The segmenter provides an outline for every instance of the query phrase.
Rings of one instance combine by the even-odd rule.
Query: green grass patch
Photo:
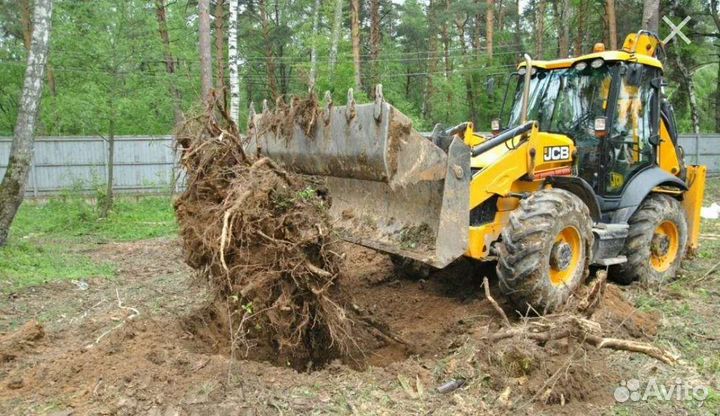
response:
[[[113,209],[106,218],[100,218],[98,209],[95,204],[81,198],[57,198],[43,203],[27,202],[23,204],[11,229],[11,238],[40,237],[49,237],[63,239],[77,239],[99,241],[132,241],[174,235],[178,232],[171,200],[165,197],[149,197],[116,199]]]
[[[706,182],[705,197],[705,201],[704,205],[708,205],[714,202],[720,203],[720,177],[709,177]]]
[[[67,252],[67,247],[58,243],[45,244],[21,240],[11,240],[5,247],[0,248],[0,292],[10,292],[24,287],[38,285],[61,280],[77,280],[95,277],[110,277],[114,275],[115,266],[107,262],[97,263],[87,256]]]
[[[6,293],[25,287],[43,284],[54,281],[86,279],[96,277],[112,277],[115,273],[116,266],[108,262],[98,262],[80,252],[84,245],[90,243],[139,240],[176,235],[177,227],[171,200],[165,197],[118,198],[108,218],[100,218],[98,209],[94,203],[80,197],[63,196],[44,202],[26,201],[21,207],[10,231],[10,237],[6,246],[0,248],[0,292]]]

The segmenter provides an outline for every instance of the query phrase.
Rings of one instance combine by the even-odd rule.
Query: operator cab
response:
[[[537,121],[540,131],[565,135],[573,139],[577,149],[575,174],[585,180],[599,196],[611,199],[620,195],[634,176],[646,168],[657,164],[657,146],[659,142],[662,66],[654,53],[660,44],[655,36],[642,32],[629,35],[622,50],[605,52],[602,44],[596,45],[594,53],[576,58],[551,61],[532,61],[530,92],[527,109],[527,119]],[[522,63],[517,71],[519,75],[506,129],[521,125],[522,99],[527,68]]]

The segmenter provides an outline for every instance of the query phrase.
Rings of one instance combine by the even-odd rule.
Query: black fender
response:
[[[596,195],[591,186],[587,181],[580,177],[574,176],[554,176],[546,179],[545,183],[551,185],[552,187],[566,190],[578,196],[588,207],[592,218],[595,222],[599,222],[601,219],[601,210]]]
[[[677,188],[684,191],[688,189],[686,183],[678,177],[672,175],[656,166],[652,166],[643,170],[632,178],[627,184],[623,192],[619,198],[613,198],[601,199],[600,205],[607,222],[616,223],[626,223],[642,202],[652,191],[655,187],[662,186],[669,186]]]

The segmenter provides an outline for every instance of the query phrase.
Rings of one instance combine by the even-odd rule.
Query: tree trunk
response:
[[[239,115],[240,97],[238,47],[237,41],[238,19],[238,0],[229,0],[229,17],[228,40],[228,58],[230,90],[230,117],[239,128]]]
[[[318,28],[318,24],[320,9],[320,0],[315,0],[313,15],[312,41],[311,54],[311,65],[309,77],[309,89],[314,90],[316,82],[317,74],[317,44]]]
[[[336,0],[334,13],[331,46],[329,54],[330,85],[332,85],[335,77],[335,68],[337,61],[337,56],[340,38],[341,37],[342,17],[343,17],[342,10],[343,0]]]
[[[32,30],[32,10],[30,0],[20,0],[20,21],[22,30],[23,40],[23,44],[26,50],[29,51],[31,46]]]
[[[496,24],[494,25],[494,29],[500,33],[504,33],[505,17],[507,11],[504,0],[500,0],[494,2],[496,6],[496,10],[495,11],[497,16],[495,20],[496,20]]]
[[[444,74],[446,79],[449,77],[452,67],[449,54],[450,42],[450,38],[449,34],[448,25],[443,21],[441,28],[441,36],[443,45],[444,63]],[[450,12],[450,0],[446,0],[445,5],[445,16],[448,16]]]
[[[34,14],[32,21],[34,22],[29,53],[28,53],[24,84],[7,169],[0,186],[0,246],[5,245],[11,224],[23,199],[26,182],[31,166],[34,142],[34,131],[41,101],[45,68],[47,61],[51,27],[52,0],[35,0]]]
[[[293,66],[287,64],[284,58],[285,45],[284,43],[280,43],[277,48],[277,53],[272,55],[278,58],[279,63],[278,67],[278,71],[280,75],[280,95],[285,96],[289,93],[289,87],[290,77],[292,73]],[[281,9],[279,0],[274,0],[274,22],[275,28],[279,28],[283,27]]]
[[[659,14],[660,0],[643,0],[643,13],[642,17],[641,28],[647,30],[658,33],[659,29]]]
[[[694,134],[697,135],[700,133],[700,118],[692,72],[688,71],[678,54],[675,54],[675,64],[679,74],[682,86],[688,96],[691,115],[691,120]]]
[[[176,72],[174,59],[172,55],[167,24],[166,9],[165,0],[155,0],[156,13],[156,17],[158,24],[159,32],[161,40],[166,71],[169,77],[169,91],[173,105],[175,127],[178,128],[183,124],[183,117],[181,105],[181,94],[177,86],[175,72]]]
[[[20,19],[22,30],[23,40],[23,44],[26,51],[29,52],[31,47],[32,29],[32,8],[30,0],[21,0],[20,9],[21,7],[21,15]],[[54,71],[48,59],[46,67],[48,86],[52,97],[57,97],[57,92]],[[56,116],[56,122],[58,114],[59,113],[55,112]]]
[[[716,81],[715,100],[715,132],[720,132],[720,63],[719,61]],[[710,0],[711,9],[710,12],[712,18],[715,24],[717,32],[720,33],[720,10],[718,10],[718,0]],[[719,60],[720,61],[720,52],[718,55]]]
[[[360,7],[359,0],[351,0],[351,28],[352,48],[354,68],[354,77],[355,89],[358,91],[362,91],[361,73],[360,48]]]
[[[114,183],[114,164],[115,142],[115,121],[116,115],[114,99],[115,99],[115,87],[113,87],[112,92],[109,98],[109,102],[110,114],[108,126],[108,138],[107,142],[108,148],[106,187],[105,199],[101,203],[101,208],[99,216],[106,219],[113,206],[114,200],[113,181]]]
[[[715,132],[720,134],[720,63],[718,63],[718,67],[716,83],[715,96]],[[720,58],[720,55],[717,57]]]
[[[270,38],[270,30],[265,0],[259,0],[258,4],[261,21],[263,39],[267,47],[265,48],[266,66],[266,71],[269,91],[272,98],[274,101],[279,96],[276,81],[276,71],[273,53],[272,42]]]
[[[487,10],[486,11],[486,37],[487,47],[486,51],[489,62],[492,62],[493,58],[494,26],[494,6],[495,0],[487,0],[486,3]]]
[[[618,50],[617,29],[617,23],[615,9],[615,0],[606,0],[606,12],[608,27],[609,46],[611,50]]]
[[[479,12],[481,9],[480,4],[480,0],[474,0],[474,7],[477,11],[474,15],[474,23],[472,26],[471,41],[471,45],[475,59],[479,59],[481,56],[481,47],[483,36],[481,28],[484,27],[484,23],[485,17]]]
[[[539,0],[537,4],[536,18],[535,31],[535,59],[543,59],[544,49],[544,36],[545,20],[546,0]]]
[[[570,34],[570,15],[571,11],[570,6],[570,0],[562,0],[560,8],[560,23],[562,26],[559,38],[558,45],[559,58],[563,58],[567,57],[569,52]]]
[[[226,104],[226,97],[224,73],[225,63],[224,42],[224,0],[216,0],[215,15],[214,23],[215,29],[215,41],[216,63],[216,88],[218,92],[222,92],[223,99],[221,103],[224,108]]]
[[[577,12],[577,29],[574,47],[574,56],[582,55],[583,51],[583,38],[586,32],[586,26],[587,2],[590,0],[580,0],[579,6]]]
[[[210,0],[198,0],[199,24],[199,50],[200,64],[201,92],[203,101],[209,102],[213,83],[212,78],[211,43],[209,4]]]
[[[520,0],[516,0],[515,7],[516,8],[515,31],[514,36],[517,50],[523,52],[524,48],[522,40],[523,39],[522,35],[521,16],[521,9]]]
[[[371,17],[370,30],[370,49],[371,71],[371,79],[369,87],[370,91],[370,96],[374,96],[374,86],[380,82],[379,63],[378,61],[380,53],[381,34],[380,21],[380,0],[371,0],[370,17]]]
[[[433,121],[432,110],[432,98],[434,93],[433,78],[434,74],[437,70],[437,42],[436,33],[431,30],[428,34],[428,68],[423,102],[421,111],[423,118]],[[428,22],[428,27],[435,27],[436,22],[435,15],[434,4],[433,0],[429,0],[427,16]]]
[[[468,104],[470,120],[475,123],[477,120],[477,114],[475,106],[475,101],[472,78],[472,74],[466,70],[463,74],[466,88],[466,100]],[[468,54],[467,45],[465,41],[465,31],[468,18],[464,16],[455,19],[456,26],[458,30],[463,58],[463,64],[467,69],[468,65]]]

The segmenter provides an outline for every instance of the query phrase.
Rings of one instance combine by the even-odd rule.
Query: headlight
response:
[[[578,62],[575,66],[575,69],[578,71],[582,71],[586,69],[587,67],[587,63],[583,61],[582,62]]]
[[[521,67],[518,71],[518,74],[522,76],[526,74],[527,71],[525,67]]]
[[[603,66],[604,64],[604,60],[601,58],[597,58],[591,62],[591,66],[593,69],[597,69]]]

